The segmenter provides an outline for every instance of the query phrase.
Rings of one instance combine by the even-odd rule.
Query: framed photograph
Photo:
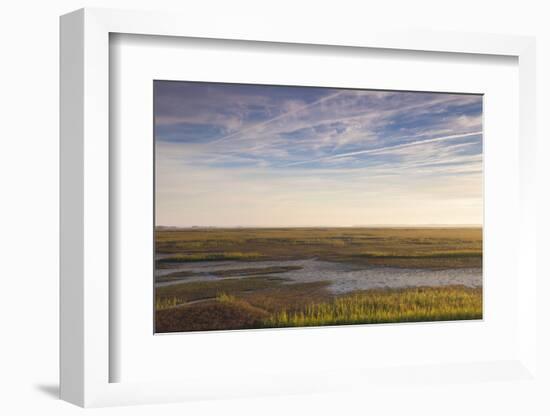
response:
[[[237,34],[228,22],[205,22],[170,14],[86,9],[61,17],[61,397],[82,407],[268,395],[370,390],[406,389],[419,383],[429,392],[435,385],[459,382],[494,393],[490,383],[536,383],[535,222],[532,181],[534,176],[534,39],[523,37],[474,34],[384,32],[376,28],[329,34],[314,25],[306,34],[297,27],[243,25]]]
[[[155,333],[220,330],[482,319],[482,95],[177,81],[153,81],[155,135]],[[414,202],[414,209],[400,201]]]

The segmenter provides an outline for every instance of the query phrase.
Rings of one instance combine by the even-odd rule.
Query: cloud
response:
[[[338,211],[342,222],[346,212],[358,223],[366,224],[378,221],[385,212],[394,212],[395,217],[383,222],[408,223],[429,217],[446,218],[445,223],[477,223],[481,221],[482,119],[482,97],[477,95],[402,92],[175,82],[156,82],[155,87],[155,128],[157,168],[157,213],[162,223],[180,225],[211,221],[211,225],[240,225],[247,218],[281,224],[296,224],[299,217],[337,225]],[[414,201],[428,210],[421,214],[388,208],[398,200]],[[316,214],[312,201],[330,208],[331,215]],[[231,214],[221,212],[210,204],[225,206]],[[448,207],[441,213],[441,203]],[[306,215],[305,208],[313,211]]]
[[[354,156],[368,154],[375,154],[390,153],[400,149],[416,146],[424,145],[430,143],[473,136],[478,136],[482,134],[482,132],[473,132],[469,133],[459,134],[434,138],[409,142],[397,145],[358,151],[334,155],[323,158],[298,162],[290,163],[289,166],[314,162],[345,158],[349,158],[350,156]]]
[[[250,126],[242,130],[234,132],[215,140],[213,143],[219,143],[220,141],[229,139],[236,136],[251,132],[255,130],[263,128],[268,125],[290,117],[310,109],[315,106],[317,106],[326,101],[343,94],[343,92],[338,92],[333,94],[326,96],[308,104],[302,105],[296,105],[296,101],[288,101],[283,103],[283,107],[290,110],[269,119]]]

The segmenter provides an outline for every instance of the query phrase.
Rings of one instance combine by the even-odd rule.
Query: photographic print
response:
[[[443,93],[154,80],[155,214],[155,333],[482,319],[483,135],[482,131],[483,95]]]

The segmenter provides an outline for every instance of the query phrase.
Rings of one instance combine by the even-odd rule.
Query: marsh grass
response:
[[[482,267],[482,228],[381,228],[352,227],[348,228],[306,228],[164,229],[156,229],[156,252],[169,255],[156,260],[157,269],[175,268],[180,263],[203,261],[233,260],[242,262],[243,268],[214,272],[221,279],[185,282],[155,287],[157,332],[165,332],[226,329],[357,324],[477,319],[482,318],[482,289],[461,287],[417,288],[360,291],[337,296],[328,290],[330,282],[324,281],[294,283],[276,275],[293,269],[275,266],[266,269],[254,266],[254,260],[286,260],[315,258],[321,260],[359,265],[427,269],[446,269]],[[194,273],[174,270],[172,274],[157,278],[157,282],[189,277]]]
[[[170,297],[158,297],[156,298],[155,307],[156,311],[159,311],[173,308],[185,303],[186,299],[182,297],[172,296],[168,296]]]
[[[262,254],[255,252],[245,252],[247,253],[233,251],[235,252],[204,253],[186,254],[175,254],[175,255],[157,260],[157,264],[170,263],[180,263],[188,262],[209,261],[232,260],[256,260],[260,258]]]
[[[384,228],[350,227],[348,228],[291,228],[177,229],[171,230],[157,229],[156,234],[156,252],[173,255],[157,261],[157,267],[164,268],[179,262],[230,260],[252,261],[257,260],[280,260],[299,259],[316,257],[322,260],[363,263],[401,267],[406,267],[409,260],[414,262],[414,267],[438,268],[443,267],[480,267],[482,251],[482,228]]]
[[[455,287],[429,288],[417,288],[390,290],[374,290],[361,292],[339,297],[329,302],[308,305],[301,311],[290,312],[284,310],[271,314],[262,324],[267,327],[315,326],[328,325],[360,324],[454,320],[482,319],[482,293],[480,288]]]
[[[244,292],[261,290],[281,285],[284,280],[270,277],[251,277],[239,279],[231,278],[215,281],[197,281],[158,287],[155,289],[156,307],[157,310],[169,309],[183,304],[189,302],[207,299],[212,299],[222,293],[236,295]]]
[[[435,288],[431,287],[360,291],[350,294],[333,297],[321,296],[317,302],[306,301],[308,292],[321,289],[321,287],[300,287],[293,289],[300,294],[287,298],[273,296],[274,291],[281,290],[281,294],[293,290],[291,285],[283,285],[282,287],[266,289],[266,296],[244,292],[239,294],[220,291],[214,296],[199,303],[183,304],[184,299],[175,297],[157,298],[157,316],[162,323],[162,328],[168,328],[172,331],[253,328],[294,327],[334,325],[365,324],[482,319],[482,289],[459,286]]]
[[[399,252],[394,252],[389,250],[387,251],[368,251],[357,255],[359,256],[377,258],[396,258],[403,259],[426,258],[450,258],[473,257],[481,257],[481,253],[480,250],[447,250],[417,251],[412,251],[407,253]]]

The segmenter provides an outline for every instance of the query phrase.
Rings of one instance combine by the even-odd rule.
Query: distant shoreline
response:
[[[377,228],[402,229],[424,229],[429,228],[450,229],[473,228],[483,228],[483,225],[469,224],[459,225],[441,224],[425,225],[364,225],[342,226],[322,225],[310,226],[312,225],[294,226],[169,226],[163,225],[155,226],[155,229],[168,230],[186,230],[209,229],[339,229],[362,228],[368,229]]]

